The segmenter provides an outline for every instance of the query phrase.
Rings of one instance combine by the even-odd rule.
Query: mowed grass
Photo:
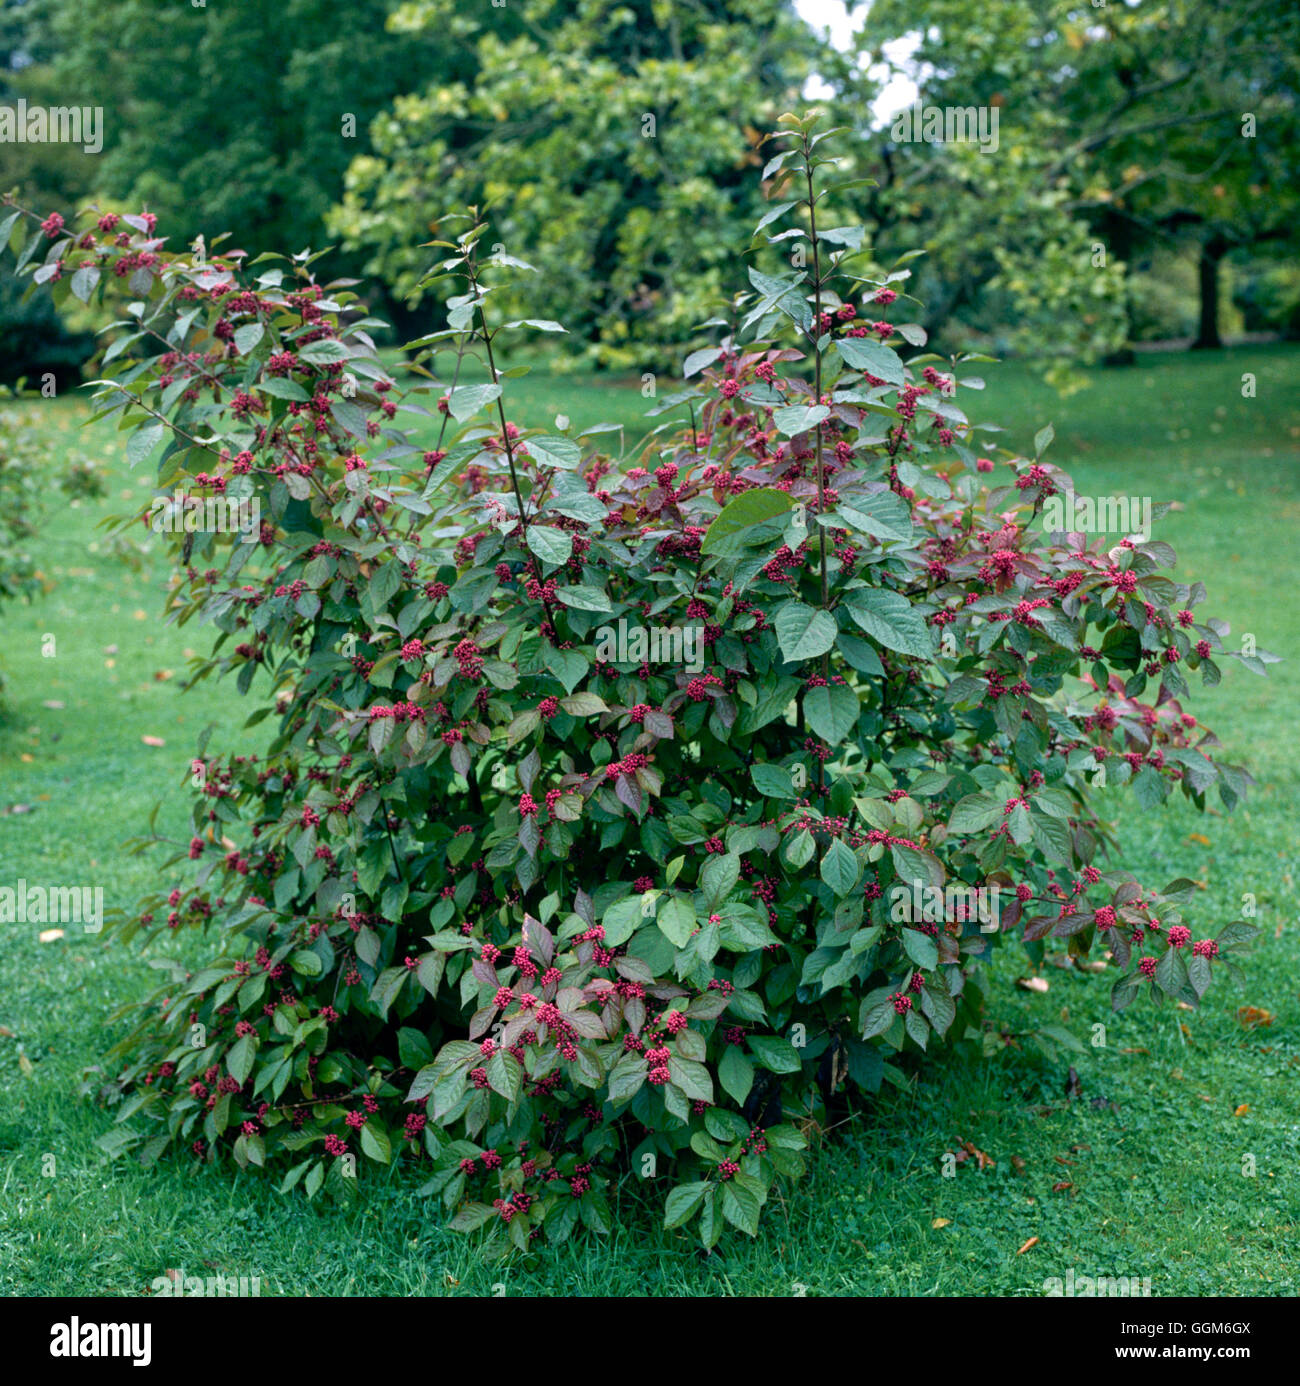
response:
[[[1113,790],[1128,868],[1159,885],[1180,874],[1206,882],[1194,916],[1199,935],[1238,915],[1253,895],[1262,931],[1240,988],[1221,982],[1198,1013],[1136,1006],[1117,1018],[1109,1013],[1109,978],[1046,965],[1044,995],[1014,986],[1029,970],[1014,945],[1001,951],[988,1001],[989,1054],[934,1057],[916,1069],[907,1091],[889,1090],[815,1148],[809,1178],[777,1196],[755,1241],[737,1235],[706,1259],[687,1233],[660,1230],[666,1175],[618,1191],[618,1231],[499,1262],[478,1241],[445,1233],[440,1209],[415,1197],[419,1174],[366,1167],[349,1206],[279,1196],[275,1177],[171,1159],[146,1172],[128,1159],[111,1162],[93,1145],[113,1116],[75,1098],[80,1073],[113,1039],[104,1017],[152,985],[146,955],[76,933],[42,945],[35,925],[6,925],[0,986],[0,1292],[138,1295],[166,1268],[260,1277],[266,1294],[663,1294],[1040,1294],[1047,1276],[1150,1276],[1152,1294],[1297,1294],[1294,1248],[1300,1239],[1300,1074],[1295,815],[1300,775],[1295,729],[1299,673],[1300,351],[1282,347],[1154,358],[1095,376],[1092,389],[1062,401],[1017,366],[986,366],[987,391],[961,398],[971,418],[1005,425],[1004,445],[1023,452],[1044,421],[1056,425],[1051,457],[1072,472],[1079,493],[1144,495],[1183,502],[1156,530],[1179,549],[1178,578],[1206,580],[1212,612],[1287,659],[1262,681],[1231,660],[1219,689],[1194,688],[1190,706],[1260,781],[1244,810],[1145,814]],[[112,480],[105,501],[55,510],[38,547],[51,590],[33,605],[0,613],[0,656],[9,681],[0,728],[0,883],[103,884],[108,905],[128,906],[157,873],[156,857],[124,854],[122,840],[144,832],[156,803],[159,831],[188,838],[187,763],[201,728],[215,723],[213,749],[256,749],[234,688],[205,683],[180,696],[188,655],[209,637],[161,623],[161,553],[134,572],[111,554],[96,521],[150,494],[150,479],[127,471],[118,438],[101,426],[83,433],[84,401],[35,404],[53,456],[78,446],[102,457]],[[533,374],[512,385],[510,417],[537,427],[563,412],[581,426],[606,419],[644,430],[641,384]],[[1064,1022],[1088,1042],[1102,1023],[1105,1044],[1049,1060],[1021,1037],[1045,1023]],[[969,1143],[994,1163],[968,1158],[945,1178],[943,1156]],[[1270,1011],[1272,1024],[1247,1029],[1236,1017],[1243,1004]],[[1242,397],[1242,373],[1255,375],[1255,398]],[[1082,1095],[1065,1095],[1072,1062]]]

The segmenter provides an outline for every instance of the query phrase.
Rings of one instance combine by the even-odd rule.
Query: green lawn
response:
[[[1156,531],[1179,549],[1179,578],[1207,581],[1211,611],[1287,659],[1261,681],[1230,660],[1221,687],[1194,694],[1191,706],[1260,781],[1244,811],[1142,813],[1114,790],[1130,869],[1159,883],[1182,874],[1207,883],[1196,921],[1208,927],[1241,914],[1243,894],[1255,896],[1263,931],[1240,990],[1221,982],[1198,1013],[1138,1007],[1111,1017],[1108,978],[1046,965],[1047,993],[1018,989],[1015,949],[1005,949],[989,1005],[989,1054],[928,1062],[907,1092],[889,1091],[816,1151],[811,1176],[768,1210],[759,1239],[738,1237],[706,1260],[686,1233],[659,1230],[661,1189],[629,1178],[616,1234],[494,1263],[475,1241],[444,1233],[439,1211],[414,1197],[417,1175],[366,1168],[351,1207],[278,1196],[272,1177],[171,1161],[146,1172],[127,1160],[111,1162],[92,1144],[112,1118],[75,1098],[79,1073],[108,1043],[107,1013],[152,986],[145,957],[82,934],[40,944],[36,926],[9,924],[0,976],[0,1293],[139,1294],[166,1268],[261,1277],[264,1293],[517,1294],[1040,1294],[1046,1276],[1149,1275],[1153,1294],[1300,1293],[1294,1248],[1300,1241],[1300,987],[1295,900],[1300,757],[1295,734],[1300,636],[1300,349],[1279,347],[1145,358],[1132,368],[1096,373],[1092,388],[1063,401],[1016,366],[987,366],[988,390],[962,395],[970,417],[1006,425],[1005,444],[1022,451],[1045,420],[1056,425],[1051,457],[1073,473],[1079,493],[1145,495],[1184,502]],[[162,625],[158,551],[133,572],[111,553],[97,520],[150,493],[150,478],[130,475],[111,431],[78,432],[84,401],[37,404],[52,454],[77,445],[103,458],[112,478],[105,501],[55,509],[38,550],[52,590],[33,605],[0,612],[0,658],[9,680],[0,726],[0,883],[103,884],[107,904],[127,907],[155,876],[155,860],[122,853],[160,799],[159,829],[188,838],[186,775],[196,735],[214,722],[213,748],[249,747],[235,690],[206,683],[179,697],[188,656],[207,636]],[[511,385],[512,418],[536,426],[563,412],[583,427],[604,418],[643,430],[641,384],[533,374]],[[1083,1095],[1066,1098],[1067,1063],[1019,1046],[1016,1035],[1055,1020],[1086,1037],[1102,1021],[1106,1043],[1074,1057]],[[944,1178],[942,1156],[968,1142],[995,1162],[981,1171],[970,1158]],[[1271,1025],[1247,1030],[1235,1015],[1247,1003],[1273,1013]],[[1242,398],[1242,372],[1256,376],[1255,398]]]

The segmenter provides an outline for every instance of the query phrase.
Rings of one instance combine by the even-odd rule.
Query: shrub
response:
[[[906,268],[852,278],[861,232],[826,224],[836,188],[816,189],[813,125],[793,118],[765,176],[790,189],[764,220],[788,219],[805,268],[751,280],[719,345],[687,358],[688,386],[652,411],[691,420],[658,425],[630,466],[600,450],[610,430],[521,430],[507,417],[498,356],[507,333],[561,330],[551,321],[492,323],[496,276],[528,267],[501,252],[482,256],[480,222],[449,243],[434,274],[457,276],[446,329],[414,345],[456,355],[449,382],[417,363],[402,389],[377,358],[346,284],[316,284],[311,260],[170,254],[147,215],[51,235],[36,275],[86,300],[126,275],[140,303],[106,348],[104,397],[136,462],[159,452],[159,486],[260,503],[255,543],[211,531],[188,534],[168,616],[214,623],[220,636],[194,675],[227,674],[277,726],[265,757],[197,755],[194,833],[167,861],[176,879],[114,928],[120,940],[198,931],[205,964],[192,971],[157,947],[165,986],[140,1007],[102,1095],[120,1107],[110,1146],[153,1160],[170,1146],[285,1168],[284,1188],[348,1190],[358,1153],[384,1165],[406,1151],[460,1229],[492,1224],[500,1247],[609,1225],[608,1184],[626,1170],[660,1180],[670,1227],[694,1220],[706,1246],[730,1223],[752,1234],[775,1178],[799,1174],[806,1138],[840,1088],[875,1091],[912,1052],[980,1035],[980,960],[1010,935],[1037,961],[1051,939],[1079,958],[1107,948],[1116,963],[1115,1007],[1146,993],[1196,1003],[1254,930],[1238,921],[1193,944],[1182,914],[1192,882],[1154,889],[1111,864],[1119,849],[1089,790],[1103,774],[1152,809],[1174,792],[1236,804],[1249,781],[1185,707],[1188,671],[1217,683],[1227,625],[1195,613],[1206,592],[1162,575],[1175,556],[1164,542],[1103,543],[1030,526],[1069,477],[1043,457],[1052,430],[1037,435],[1034,457],[1001,456],[1010,483],[988,491],[956,393],[969,362],[895,351],[923,340],[904,315]],[[422,449],[396,423],[403,412],[432,434]],[[475,355],[492,384],[457,383]]]

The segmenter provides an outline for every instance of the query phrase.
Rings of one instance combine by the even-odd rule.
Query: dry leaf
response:
[[[55,928],[40,931],[38,938],[41,943],[47,943],[52,942],[64,937],[64,930],[60,928]]]
[[[1011,1161],[1017,1172],[1023,1172],[1026,1168],[1026,1164],[1022,1157],[1014,1154]]]
[[[939,1229],[950,1225],[951,1221],[950,1219],[942,1218],[935,1218],[931,1225],[933,1229]]]
[[[1023,1254],[1034,1246],[1038,1244],[1039,1240],[1039,1236],[1034,1236],[1025,1242],[1018,1250],[1016,1254],[1019,1255]]]
[[[1249,1005],[1242,1005],[1236,1012],[1238,1022],[1245,1027],[1267,1026],[1272,1024],[1274,1017],[1272,1013],[1266,1009]]]
[[[1233,1116],[1238,1117],[1243,1116],[1249,1113],[1250,1109],[1250,1105],[1247,1102],[1238,1106],[1234,1111]]]
[[[156,736],[148,735],[144,735],[140,738],[143,744],[153,747],[162,747],[166,745],[165,739]]]
[[[34,763],[35,757],[29,753],[25,752],[20,753],[20,761],[24,763]]]
[[[1017,985],[1026,990],[1041,994],[1048,992],[1050,984],[1046,978],[1039,977],[1017,978]]]
[[[976,1161],[977,1169],[981,1170],[996,1165],[996,1160],[977,1148],[970,1140],[962,1143],[961,1149],[956,1156],[957,1163],[963,1163],[967,1157],[973,1156]]]
[[[31,1077],[34,1072],[34,1067],[29,1057],[24,1053],[20,1053],[18,1059],[20,1070],[25,1077]]]
[[[9,1038],[16,1038],[16,1034],[6,1026],[0,1024],[0,1037]]]
[[[1195,842],[1207,846],[1211,845],[1211,840],[1206,836],[1200,833],[1189,834],[1188,841]]]
[[[1069,1181],[1059,1181],[1053,1185],[1053,1192],[1060,1192],[1072,1189],[1074,1185]]]
[[[155,671],[153,677],[155,681],[169,681],[173,676],[173,671],[165,668]]]
[[[53,710],[62,710],[65,706],[65,702],[58,700],[43,700],[43,707]]]

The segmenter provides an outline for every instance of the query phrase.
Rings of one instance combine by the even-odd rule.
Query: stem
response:
[[[817,232],[810,146],[806,130],[802,135],[808,201],[813,264],[814,304],[813,336],[815,381],[814,406],[820,406],[822,394],[822,355],[820,346],[822,306],[819,243]],[[824,512],[823,432],[820,419],[816,425],[816,444],[817,507],[820,553],[820,585],[822,610],[828,610],[829,604],[826,527],[819,522]],[[825,775],[824,764],[819,758],[817,766],[817,780],[819,795],[824,793]],[[822,678],[829,685],[829,652],[822,654]]]

